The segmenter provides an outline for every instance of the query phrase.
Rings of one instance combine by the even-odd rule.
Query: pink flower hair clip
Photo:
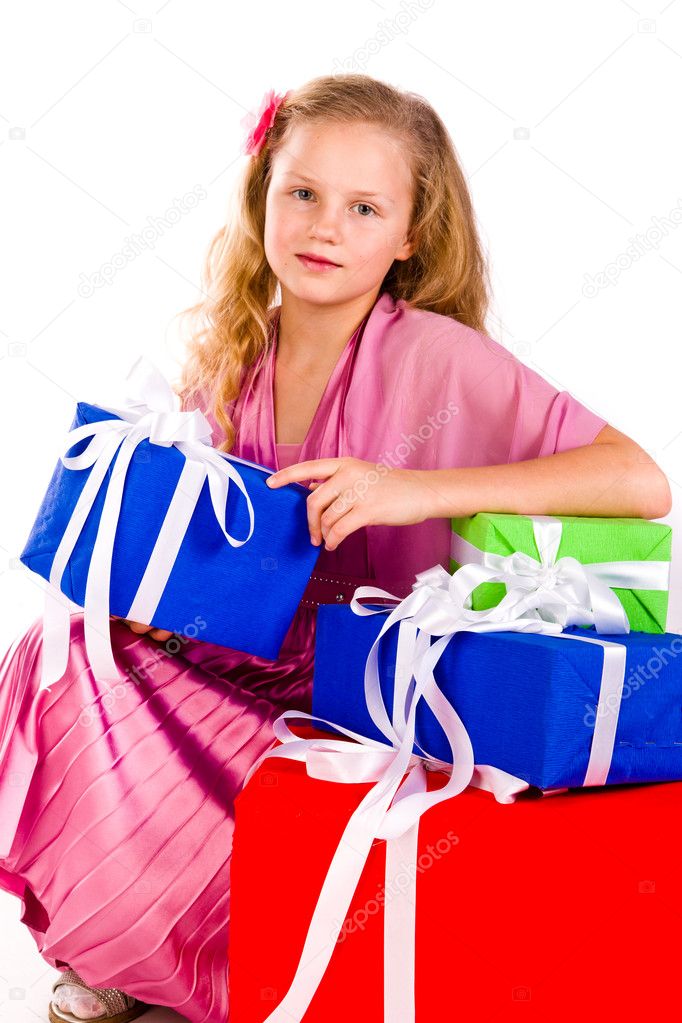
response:
[[[247,134],[242,150],[245,155],[257,155],[265,143],[268,129],[273,125],[278,109],[291,93],[291,89],[279,96],[272,90],[268,90],[263,97],[257,116],[250,112],[245,115],[240,122]]]

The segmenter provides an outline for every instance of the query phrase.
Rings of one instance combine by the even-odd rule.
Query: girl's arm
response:
[[[649,455],[634,441],[607,424],[590,445],[534,459],[502,465],[426,471],[422,474],[432,494],[432,517],[458,517],[472,515],[481,510],[499,513],[658,518],[668,515],[672,506],[672,496],[666,476]]]
[[[311,541],[333,551],[352,531],[367,525],[399,525],[417,523],[433,518],[465,517],[481,511],[518,514],[543,514],[657,519],[670,513],[672,501],[668,480],[650,456],[632,440],[607,424],[590,445],[520,462],[490,466],[432,470],[399,469],[350,457],[308,460],[281,470],[265,480],[271,488],[292,482],[311,483],[307,506]]]

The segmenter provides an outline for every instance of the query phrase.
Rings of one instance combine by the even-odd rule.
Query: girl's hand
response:
[[[324,538],[326,550],[335,550],[339,543],[355,530],[366,525],[402,525],[419,523],[430,517],[434,506],[434,494],[427,482],[427,473],[418,470],[394,469],[382,463],[374,463],[350,457],[303,461],[275,473],[266,479],[267,486],[275,487],[293,482],[312,481],[311,494],[307,499],[308,521],[312,544],[319,545]]]
[[[134,633],[141,635],[148,633],[154,639],[162,642],[167,640],[174,634],[170,631],[162,630],[146,624],[134,622],[126,619],[121,619],[119,616],[111,615],[111,619],[123,621]]]

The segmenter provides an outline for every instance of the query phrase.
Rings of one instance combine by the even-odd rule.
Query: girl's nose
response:
[[[328,223],[318,222],[311,227],[310,238],[322,241],[337,241],[340,236],[340,231],[335,226]]]
[[[339,237],[342,229],[342,223],[343,213],[328,208],[323,211],[318,211],[311,224],[311,237],[316,237],[322,239],[334,239]]]

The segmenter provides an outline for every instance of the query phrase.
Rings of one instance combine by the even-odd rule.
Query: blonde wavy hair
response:
[[[416,247],[411,257],[393,262],[379,289],[416,307],[449,316],[476,330],[484,331],[490,292],[489,272],[479,237],[467,183],[446,126],[427,101],[415,93],[403,91],[362,73],[316,77],[291,93],[279,108],[260,153],[249,157],[233,197],[233,215],[211,240],[202,276],[202,290],[207,297],[179,314],[182,329],[187,327],[186,358],[178,385],[174,389],[186,406],[196,394],[212,395],[214,419],[225,435],[217,450],[230,453],[235,441],[235,429],[226,407],[237,399],[248,371],[271,344],[278,281],[267,262],[264,247],[265,208],[274,158],[298,125],[314,122],[364,122],[380,128],[404,147],[405,157],[414,175],[414,200],[409,235]]]

